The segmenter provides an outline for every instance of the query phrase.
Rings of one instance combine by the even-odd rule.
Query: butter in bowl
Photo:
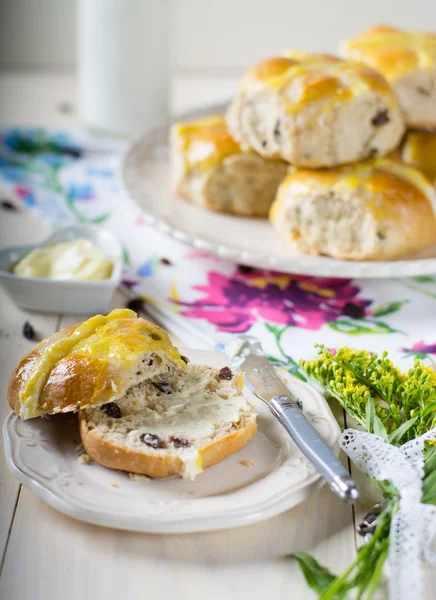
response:
[[[18,306],[25,309],[43,312],[63,312],[82,313],[103,312],[108,309],[114,291],[121,280],[122,262],[122,247],[112,232],[90,225],[75,225],[57,231],[39,245],[31,245],[13,246],[0,248],[0,282],[5,291]]]

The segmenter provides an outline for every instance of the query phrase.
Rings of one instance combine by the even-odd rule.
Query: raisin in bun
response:
[[[177,123],[172,128],[170,137],[172,178],[173,188],[179,195],[202,207],[214,211],[247,216],[266,216],[273,201],[279,184],[286,175],[287,164],[281,161],[270,161],[252,152],[242,152],[240,146],[229,134],[223,117],[218,115],[188,123]]]
[[[191,480],[205,468],[219,462],[242,448],[256,433],[256,417],[254,409],[242,394],[243,378],[241,374],[234,374],[227,368],[219,370],[205,366],[188,364],[184,369],[180,368],[131,388],[123,397],[113,404],[79,411],[81,437],[85,449],[89,456],[104,466],[157,478],[180,476]]]
[[[385,260],[397,258],[419,251],[436,243],[436,193],[432,185],[418,170],[391,159],[373,159],[363,163],[322,171],[296,170],[289,174],[279,188],[276,200],[272,207],[270,215],[271,222],[283,238],[305,253],[326,255],[341,259],[358,260]]]
[[[23,358],[11,377],[7,399],[12,409],[24,419],[50,414],[69,412],[86,407],[107,403],[123,397],[128,389],[146,379],[170,372],[178,365],[185,366],[179,353],[172,344],[167,333],[157,326],[138,317],[135,312],[127,309],[112,310],[107,316],[98,315],[80,324],[69,327],[44,340]]]
[[[388,26],[381,25],[372,28],[341,44],[342,54],[348,58],[360,60],[378,71],[389,81],[394,88],[398,96],[400,105],[404,113],[407,125],[411,127],[432,127],[436,125],[436,34],[403,30]]]
[[[291,51],[282,56],[265,60],[253,67],[244,77],[236,97],[227,111],[227,124],[231,134],[244,150],[252,150],[267,158],[280,158],[292,164],[311,168],[332,167],[346,163],[362,160],[370,156],[387,154],[398,144],[404,131],[403,119],[395,93],[383,76],[366,65],[349,61],[345,61],[329,55],[310,55],[299,52]]]

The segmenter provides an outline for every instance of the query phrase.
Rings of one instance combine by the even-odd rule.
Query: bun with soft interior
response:
[[[331,167],[389,153],[399,142],[404,130],[403,117],[394,91],[382,75],[364,64],[344,60],[328,55],[311,55],[290,50],[281,56],[262,61],[250,70],[243,79],[236,97],[227,111],[227,125],[232,136],[241,146],[243,150],[252,150],[267,158],[280,158],[294,165],[311,168]]]
[[[409,127],[436,127],[436,33],[430,33],[404,30],[384,25],[380,25],[371,28],[346,41],[342,42],[341,46],[342,54],[348,58],[362,61],[384,75],[397,93],[400,105],[404,113],[406,122]]]
[[[193,122],[176,124],[172,127],[170,139],[171,153],[172,185],[177,194],[208,210],[246,216],[266,216],[273,201],[279,184],[286,175],[288,164],[278,160],[270,161],[253,152],[243,152],[238,144],[229,134],[223,116],[217,115]]]
[[[233,374],[229,368],[219,369],[188,364],[184,369],[177,369],[163,376],[159,375],[132,388],[115,403],[79,411],[81,437],[85,450],[90,457],[106,467],[140,474],[156,478],[164,478],[176,476],[192,479],[205,468],[219,462],[242,448],[256,433],[256,417],[254,409],[242,394],[243,378],[241,374]]]
[[[289,174],[279,188],[276,200],[271,209],[270,220],[283,238],[305,253],[325,255],[340,259],[359,260],[390,260],[420,251],[436,242],[436,194],[432,185],[418,170],[391,159],[375,159],[363,163],[322,171],[296,170]]]

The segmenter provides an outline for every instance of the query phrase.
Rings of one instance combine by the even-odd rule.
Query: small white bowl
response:
[[[110,231],[91,225],[75,225],[57,231],[40,244],[13,246],[0,248],[0,282],[4,290],[20,308],[41,312],[88,313],[105,312],[109,307],[113,293],[120,282],[122,269],[122,248],[118,240]],[[11,272],[12,267],[25,255],[35,248],[39,248],[51,244],[70,241],[81,238],[89,240],[96,246],[101,249],[113,264],[113,270],[110,278],[106,280],[94,281],[55,280],[44,278],[35,278],[20,276]]]

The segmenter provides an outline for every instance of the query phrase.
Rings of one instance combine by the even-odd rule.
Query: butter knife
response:
[[[232,368],[236,371],[243,371],[245,375],[245,384],[257,397],[267,403],[271,412],[284,427],[305,457],[312,463],[336,495],[344,501],[353,503],[359,498],[359,490],[348,472],[304,414],[302,404],[279,379],[274,368],[264,355],[261,344],[256,338],[249,336],[241,336],[226,346],[226,351],[230,359]]]

